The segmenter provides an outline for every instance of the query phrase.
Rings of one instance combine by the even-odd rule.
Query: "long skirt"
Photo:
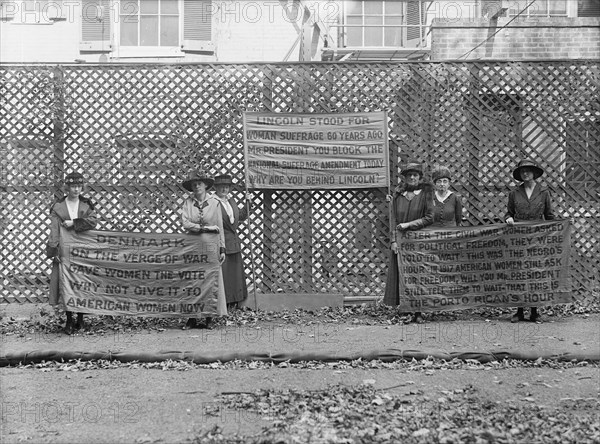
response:
[[[241,252],[237,252],[239,253],[227,254],[225,261],[222,266],[224,280],[226,300],[227,304],[236,302],[240,302],[246,299],[248,295],[246,283],[246,278],[244,270],[244,266]]]
[[[59,263],[57,260],[53,261],[49,287],[49,304],[53,306],[59,305],[64,306],[64,301],[60,300],[60,285],[59,280],[60,276]]]
[[[226,302],[225,290],[224,285],[224,277],[221,269],[219,269],[218,277],[219,283],[218,287],[217,306],[217,311],[216,315],[223,316],[228,314]]]
[[[399,304],[399,276],[397,254],[390,250],[390,255],[388,263],[388,272],[387,276],[385,292],[383,301],[385,305],[396,306]]]

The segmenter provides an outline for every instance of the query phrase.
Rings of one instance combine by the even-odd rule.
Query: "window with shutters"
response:
[[[344,47],[399,48],[424,47],[428,31],[426,20],[426,14],[428,3],[423,1],[379,0],[349,0],[344,3],[345,10],[344,21],[341,31],[341,38]]]
[[[212,41],[212,28],[213,12],[211,0],[82,0],[82,41],[81,50],[94,52],[111,51],[118,57],[142,57],[181,56],[186,52],[199,52],[210,53],[214,52],[214,45]]]

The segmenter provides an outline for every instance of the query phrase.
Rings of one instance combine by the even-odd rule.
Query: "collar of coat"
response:
[[[91,210],[94,210],[94,205],[92,201],[88,198],[83,196],[79,196],[79,200],[89,206]],[[63,197],[58,199],[51,205],[50,210],[51,212],[55,205],[63,202],[66,200],[67,196],[63,196]]]
[[[426,193],[433,193],[434,189],[432,184],[424,182],[419,184],[416,188],[416,190],[420,190],[425,192]],[[405,192],[406,190],[406,185],[404,182],[402,183],[396,187],[395,191],[395,195],[399,195]]]
[[[546,188],[541,186],[539,183],[536,183],[530,197],[536,196],[546,190]],[[524,183],[521,183],[517,189],[525,196],[527,196]]]

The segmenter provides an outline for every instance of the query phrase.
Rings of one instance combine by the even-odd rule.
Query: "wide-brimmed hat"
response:
[[[72,172],[74,173],[70,173],[65,177],[64,182],[64,184],[68,186],[75,185],[83,185],[85,181],[84,182],[84,178],[82,174],[78,172]]]
[[[418,163],[410,163],[408,164],[407,164],[406,168],[402,169],[401,174],[401,175],[405,176],[410,172],[416,172],[420,175],[421,179],[423,176],[423,172],[422,165]]]
[[[232,176],[228,175],[219,175],[214,178],[214,185],[231,185],[233,184],[232,180]]]
[[[533,170],[534,178],[535,180],[544,174],[544,171],[537,163],[530,159],[524,159],[519,162],[518,165],[513,172],[513,177],[518,181],[522,181],[521,173],[524,168],[529,168]]]
[[[444,178],[446,178],[450,180],[452,179],[452,175],[450,169],[444,166],[441,166],[437,168],[432,172],[432,180],[434,184],[437,180]]]
[[[205,171],[199,170],[201,171],[194,171],[189,174],[187,179],[181,184],[185,189],[189,191],[193,191],[193,187],[192,187],[195,182],[202,182],[206,184],[207,190],[211,188],[214,182],[213,178],[209,177]]]

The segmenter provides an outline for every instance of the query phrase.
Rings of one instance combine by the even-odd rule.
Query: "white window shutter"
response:
[[[81,32],[80,51],[85,52],[111,52],[111,18],[110,13],[111,9],[110,0],[81,0]]]
[[[212,39],[212,0],[184,0],[183,35],[182,50],[186,52],[214,52],[215,48]]]

